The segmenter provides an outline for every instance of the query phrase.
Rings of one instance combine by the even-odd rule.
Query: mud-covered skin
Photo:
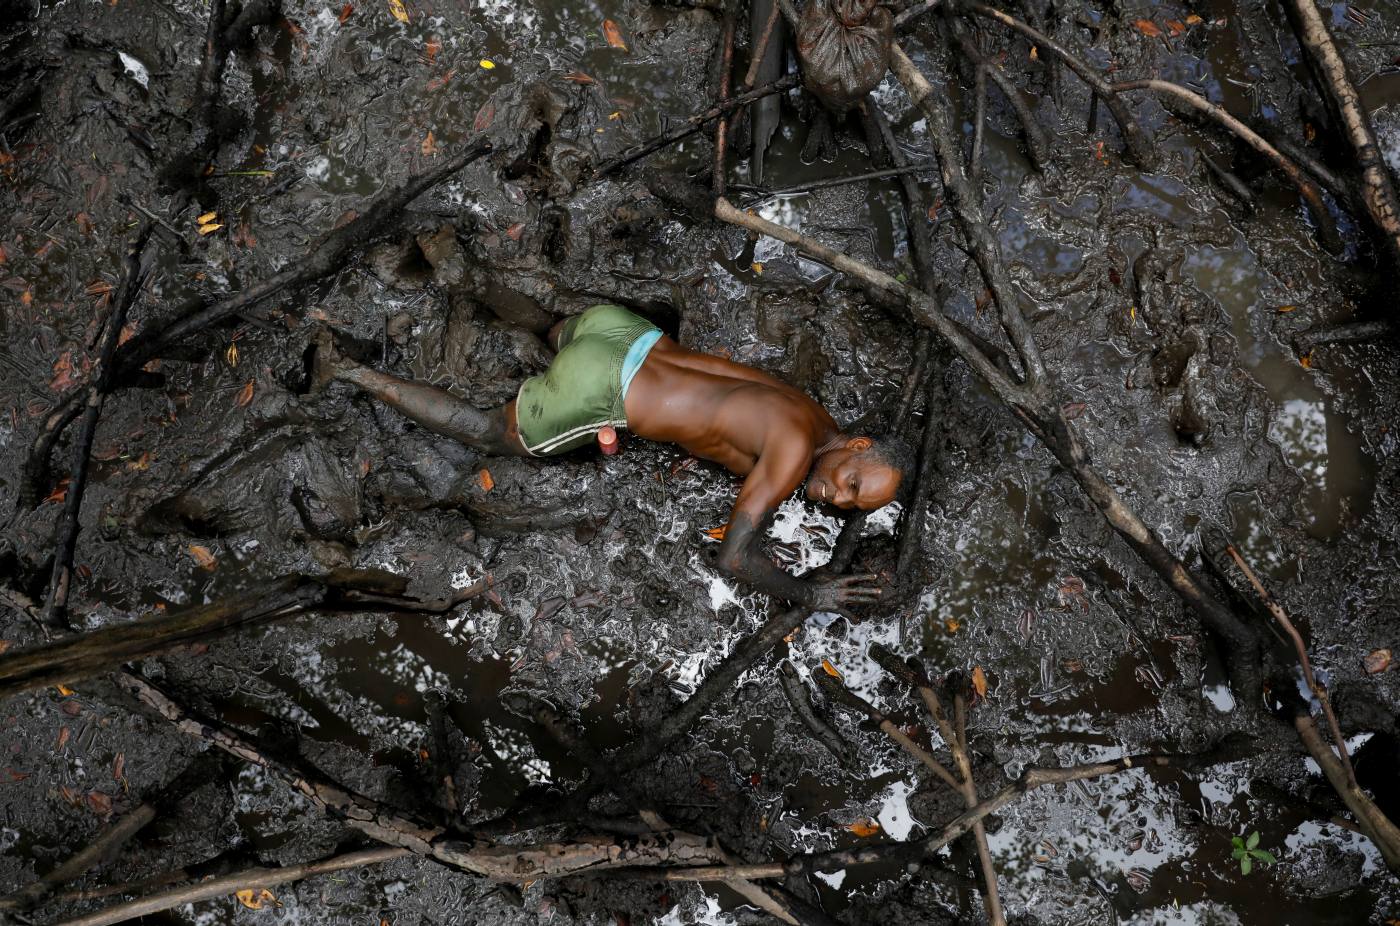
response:
[[[360,339],[381,346],[389,318],[388,371],[445,384],[483,410],[499,404],[496,367],[525,370],[502,342],[457,352],[457,331],[493,332],[489,305],[458,314],[440,285],[398,292],[359,266],[263,311],[272,329],[240,321],[162,363],[165,387],[122,393],[105,408],[78,552],[77,619],[96,627],[152,606],[216,597],[325,559],[394,569],[430,598],[489,572],[504,603],[439,620],[311,617],[146,663],[145,670],[243,728],[282,743],[361,792],[432,811],[426,687],[447,693],[452,757],[471,820],[501,810],[525,787],[566,788],[587,774],[560,747],[500,706],[500,690],[525,689],[577,713],[591,740],[609,748],[656,724],[764,613],[698,557],[699,530],[724,524],[735,487],[672,449],[635,440],[609,460],[489,460],[346,391],[304,399],[301,312],[344,321]],[[1151,100],[1132,103],[1167,149],[1161,172],[1146,177],[1119,162],[1116,127],[1101,112],[1096,135],[1083,135],[1088,96],[1071,75],[983,28],[984,49],[1015,74],[1055,139],[1062,180],[1040,181],[1018,157],[1014,122],[993,90],[983,193],[1043,350],[1106,474],[1173,548],[1192,558],[1201,523],[1227,528],[1298,621],[1330,683],[1346,734],[1395,737],[1400,671],[1367,676],[1358,657],[1395,643],[1400,408],[1395,341],[1318,348],[1306,370],[1287,346],[1296,332],[1385,306],[1361,258],[1321,259],[1289,194],[1212,135],[1174,122]],[[825,659],[901,725],[925,722],[916,705],[863,656],[872,634],[942,671],[983,667],[991,687],[969,718],[980,792],[990,794],[1026,764],[1083,761],[1132,749],[1194,750],[1238,725],[1215,707],[1214,644],[1121,545],[1065,477],[955,364],[939,368],[937,483],[915,569],[920,601],[882,604],[860,623],[813,619],[784,650],[801,674]],[[444,4],[406,26],[364,3],[342,25],[336,8],[288,2],[282,24],[231,63],[227,96],[247,125],[220,165],[278,171],[275,177],[211,177],[211,199],[178,218],[191,254],[169,242],[137,325],[200,286],[221,293],[273,275],[380,185],[414,170],[430,127],[440,148],[460,141],[491,102],[490,133],[510,164],[533,146],[531,86],[544,81],[563,103],[538,163],[565,165],[578,148],[612,154],[692,109],[717,32],[710,12],[609,7],[631,50],[606,48],[595,16]],[[414,207],[454,226],[470,264],[560,316],[606,300],[663,311],[688,345],[755,365],[809,392],[845,425],[889,401],[908,366],[911,333],[826,270],[732,229],[675,223],[626,178],[543,201],[556,179],[481,163]],[[1262,755],[1200,777],[1141,773],[1026,797],[989,826],[1010,918],[1031,924],[1186,922],[1346,924],[1400,913],[1394,879],[1375,870],[1361,838],[1310,818],[1300,797],[1336,807],[1286,736],[1265,725]],[[0,327],[0,518],[65,349],[80,362],[101,309],[85,289],[118,266],[132,220],[117,191],[158,210],[153,174],[163,160],[136,137],[181,149],[202,36],[202,7],[175,3],[50,4],[37,14],[41,36],[5,60],[48,62],[37,119],[7,134]],[[940,825],[962,810],[949,788],[922,784],[918,767],[859,720],[838,710],[831,725],[858,752],[853,775],[818,747],[761,665],[635,784],[675,825],[713,833],[745,861],[860,842],[848,827],[870,816],[889,837]],[[102,828],[86,793],[107,793],[117,814],[170,779],[196,747],[97,682],[0,704],[0,891],[29,882]],[[353,876],[278,887],[279,912],[245,910],[231,897],[172,914],[179,922],[242,923],[273,914],[314,926],[367,923],[759,922],[734,896],[703,886],[583,878],[510,891],[409,859]],[[1199,79],[1228,106],[1301,140],[1315,95],[1278,51],[1290,42],[1265,8],[1155,5],[1124,17],[1100,4],[1065,2],[1042,25],[1123,73]],[[263,865],[306,861],[333,852],[345,832],[248,767],[193,794],[84,886],[138,879],[235,848]],[[1184,444],[1171,423],[1172,392],[1153,383],[1151,358],[1172,344],[1133,312],[1132,261],[1152,246],[1187,255],[1178,272],[1223,308],[1196,323],[1208,337],[1221,411],[1205,445]],[[967,922],[982,916],[966,852],[953,847],[960,882],[884,869],[787,885],[849,926]],[[755,206],[910,279],[893,185],[828,190]],[[930,224],[951,313],[993,338],[996,328],[944,207]],[[0,528],[0,573],[38,589],[58,507],[52,502]],[[1335,23],[1360,80],[1389,62],[1397,20],[1389,4],[1367,4],[1375,24]],[[800,165],[801,123],[774,137],[772,185],[870,169],[852,146],[830,164]],[[1220,207],[1193,162],[1199,145],[1260,192],[1253,217]],[[819,557],[834,527],[811,506],[797,525],[785,505],[774,530],[795,532],[774,553]],[[1395,78],[1381,72],[1362,86],[1385,144],[1400,137]],[[1230,836],[1257,830],[1281,863],[1241,877],[1229,860]],[[928,149],[895,89],[876,89],[911,157]],[[0,637],[18,649],[41,639],[29,618],[0,605]],[[1143,36],[1133,18],[1183,22],[1194,11],[1206,21],[1167,43]],[[1357,750],[1358,773],[1382,794],[1393,765],[1369,743]],[[876,525],[855,568],[889,566],[889,527]],[[708,164],[700,143],[657,157],[667,167]],[[213,207],[232,222],[200,238],[192,218]],[[148,65],[149,90],[125,73],[116,48]],[[916,35],[901,41],[933,73],[946,70]],[[96,903],[48,908],[44,922],[89,911]],[[196,565],[192,544],[217,557],[213,571]],[[594,811],[629,810],[609,796]]]

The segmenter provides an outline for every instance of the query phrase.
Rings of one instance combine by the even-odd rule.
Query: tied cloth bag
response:
[[[878,0],[809,0],[799,20],[797,46],[805,86],[831,110],[841,114],[857,103],[882,80],[888,66],[893,35],[893,19],[888,10],[878,4]]]

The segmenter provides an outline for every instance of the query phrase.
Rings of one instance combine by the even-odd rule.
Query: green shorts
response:
[[[603,426],[626,426],[624,400],[628,385],[662,332],[649,322],[617,305],[596,305],[566,322],[561,330],[558,353],[546,373],[526,379],[518,392],[516,412],[521,443],[532,456],[558,455],[591,442]]]

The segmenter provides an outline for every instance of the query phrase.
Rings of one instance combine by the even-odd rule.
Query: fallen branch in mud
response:
[[[809,673],[828,697],[867,717],[887,736],[954,790],[959,791],[959,782],[952,772],[925,749],[916,743],[896,724],[868,701],[851,691],[836,677],[829,674],[819,666]]]
[[[966,712],[963,694],[955,694],[955,720],[951,723],[933,683],[919,670],[913,668],[880,643],[873,643],[868,652],[872,659],[894,677],[901,679],[918,693],[953,756],[959,779],[957,789],[964,799],[965,806],[970,809],[975,808],[979,802],[966,735]],[[984,899],[990,923],[1003,925],[1005,921],[997,887],[997,872],[991,857],[984,824],[980,819],[972,825],[971,831],[976,845],[985,891]]]
[[[716,105],[723,106],[730,99],[736,19],[735,12],[736,0],[729,0],[725,5],[720,39],[719,82]],[[727,178],[727,155],[729,128],[729,119],[716,119],[714,131],[714,151],[712,173],[712,190],[716,196],[725,195]]]
[[[384,863],[409,854],[407,849],[386,847],[347,853],[313,862],[276,868],[259,867],[237,872],[113,906],[91,914],[63,921],[54,926],[110,926],[188,904],[230,895],[243,890],[261,890],[319,875]]]
[[[1339,254],[1344,247],[1318,186],[1300,167],[1266,140],[1224,109],[1189,89],[1168,81],[1153,79],[1117,82],[1111,86],[1117,92],[1149,90],[1186,104],[1195,111],[1210,118],[1269,160],[1289,179],[1305,202],[1313,218],[1323,245],[1330,253]]]
[[[1313,673],[1312,666],[1303,639],[1281,605],[1263,585],[1233,544],[1225,549],[1275,620],[1288,636],[1294,648],[1305,683],[1315,699],[1319,702],[1326,719],[1348,781],[1351,786],[1356,787],[1356,778],[1343,736],[1326,687],[1320,684]]]
[[[124,844],[158,817],[162,809],[167,809],[209,780],[209,762],[206,754],[197,758],[169,784],[106,827],[85,847],[26,887],[0,899],[0,911],[27,911],[39,906],[61,886],[77,879],[93,868],[109,861]]]
[[[1377,231],[1393,272],[1400,272],[1400,197],[1355,84],[1349,75],[1346,62],[1338,49],[1314,0],[1287,0],[1283,4],[1334,121],[1354,152],[1359,175],[1359,197]]]
[[[799,85],[800,75],[793,74],[729,99],[702,112],[688,117],[678,128],[665,132],[649,141],[632,146],[621,154],[601,163],[594,168],[591,175],[595,179],[614,172],[652,153],[700,131],[706,123],[724,114],[772,94],[785,92]]]
[[[852,747],[822,718],[818,716],[807,689],[789,660],[784,659],[779,666],[779,682],[794,713],[819,743],[832,754],[843,767],[850,767],[854,757]]]
[[[111,365],[106,371],[104,391],[109,393],[123,387],[124,381],[163,351],[194,334],[257,305],[287,289],[304,285],[335,273],[359,247],[390,230],[393,218],[415,198],[491,151],[491,142],[479,138],[455,157],[372,200],[363,213],[330,233],[307,257],[279,273],[236,294],[212,303],[199,297],[184,304],[168,318],[148,324],[118,349]],[[44,426],[32,445],[23,473],[19,504],[33,508],[46,493],[49,454],[62,431],[81,412],[84,390],[80,387],[72,390],[46,418]]]
[[[425,601],[405,596],[406,580],[388,573],[339,570],[323,577],[293,575],[271,582],[258,591],[168,613],[109,626],[38,647],[0,656],[0,698],[45,686],[71,683],[115,669],[124,664],[224,633],[315,610],[442,613],[488,590],[490,580],[484,579],[444,601]]]
[[[973,824],[1002,809],[1039,787],[1087,780],[1135,769],[1196,767],[1237,759],[1232,750],[1224,758],[1217,752],[1200,755],[1143,754],[1127,756],[1112,761],[1059,768],[1032,768],[1024,772],[1017,781],[952,820],[936,833],[920,840],[884,843],[859,848],[798,855],[782,862],[727,866],[703,866],[624,873],[630,876],[678,881],[718,880],[738,877],[755,880],[771,878],[796,877],[877,863],[902,863],[916,865],[930,859],[945,846],[971,831]]]
[[[1293,342],[1295,348],[1301,353],[1306,353],[1323,344],[1333,343],[1366,341],[1385,336],[1396,329],[1393,325],[1384,321],[1365,321],[1348,323],[1304,332],[1294,337]]]
[[[984,74],[995,83],[1020,123],[1030,161],[1037,171],[1044,173],[1051,167],[1050,151],[1051,144],[1049,135],[1036,119],[1020,90],[1005,70],[982,54],[957,17],[947,16],[946,20],[962,54],[980,74]],[[975,166],[978,162],[975,156],[972,160]]]
[[[1318,764],[1328,781],[1347,807],[1356,817],[1363,832],[1380,850],[1387,866],[1393,872],[1400,873],[1400,830],[1362,789],[1350,777],[1338,756],[1323,739],[1313,718],[1304,712],[1294,717],[1294,726],[1307,751]]]
[[[1062,62],[1092,89],[1100,102],[1107,107],[1119,126],[1130,159],[1144,170],[1151,170],[1156,160],[1151,147],[1151,140],[1133,117],[1120,95],[1094,68],[1053,40],[1028,24],[1002,11],[978,2],[964,2],[960,1],[949,6],[952,12],[967,12],[996,21],[1020,33],[1032,42],[1043,53],[1047,52]]]
[[[139,229],[130,244],[123,265],[122,278],[115,296],[86,392],[80,430],[72,449],[73,460],[62,512],[58,523],[48,592],[41,620],[50,627],[63,624],[72,580],[72,568],[79,528],[79,516],[87,482],[92,448],[106,393],[109,375],[129,310],[146,277],[142,256],[152,230],[152,222],[146,221]]]

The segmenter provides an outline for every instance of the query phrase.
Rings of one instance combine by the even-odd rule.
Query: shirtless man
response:
[[[602,427],[624,427],[645,439],[678,444],[694,456],[716,462],[744,478],[716,560],[720,570],[768,594],[820,611],[876,601],[881,591],[873,574],[817,581],[790,576],[763,553],[760,542],[776,507],[805,481],[807,498],[842,508],[877,509],[892,501],[913,455],[901,442],[844,434],[824,408],[802,392],[751,367],[685,349],[647,321],[615,305],[598,305],[553,327],[548,338],[558,353],[547,372],[524,381],[515,400],[487,414],[435,386],[402,380],[350,361],[338,352],[328,331],[318,334],[316,387],[336,379],[354,385],[432,431],[488,453],[536,457],[560,454],[592,442]]]

